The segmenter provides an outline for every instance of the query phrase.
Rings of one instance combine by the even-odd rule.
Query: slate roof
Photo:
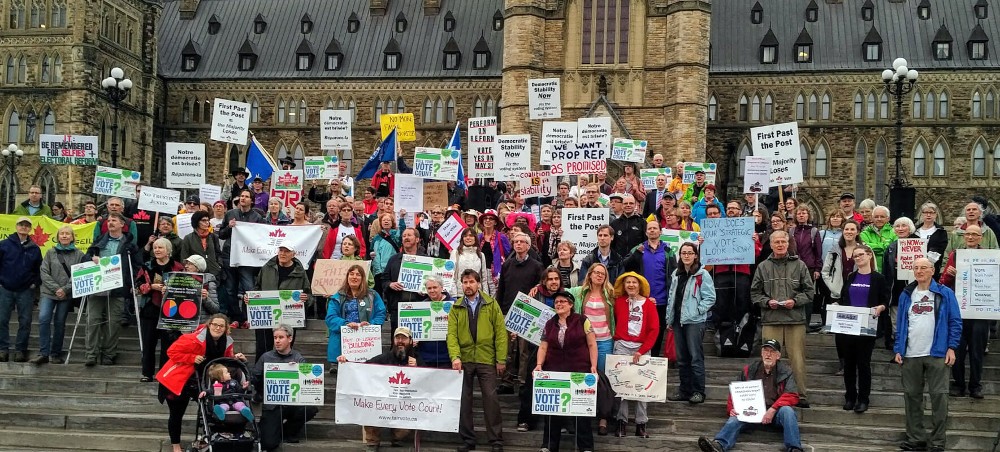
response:
[[[812,3],[802,0],[758,0],[755,4],[742,0],[717,0],[712,3],[710,74],[735,73],[817,71],[870,71],[877,76],[880,71],[891,66],[893,60],[898,57],[906,58],[910,67],[921,70],[964,68],[1000,68],[1000,49],[991,48],[985,60],[971,60],[964,44],[973,36],[987,36],[990,48],[1000,44],[1000,1],[990,1],[988,18],[977,21],[974,10],[975,0],[930,0],[931,20],[920,20],[917,16],[917,6],[921,0],[909,0],[899,3],[884,1],[874,2],[874,21],[863,21],[861,15],[862,0],[845,0],[839,4],[818,2],[818,22],[806,22],[805,10]],[[943,24],[956,40],[952,60],[935,60],[932,43]],[[814,43],[811,62],[796,63],[794,52],[781,49],[791,49],[804,28]],[[866,62],[863,57],[862,44],[873,28],[882,39],[882,61]],[[775,64],[761,64],[759,47],[770,29],[779,44],[778,59]],[[757,3],[764,10],[762,24],[751,23],[750,13]]]
[[[356,79],[377,78],[500,77],[502,66],[503,31],[492,31],[494,13],[504,10],[503,0],[442,0],[440,14],[425,16],[422,0],[392,0],[384,16],[371,16],[368,0],[202,0],[193,20],[181,20],[179,13],[180,0],[166,0],[158,33],[158,67],[160,75],[166,78],[187,79],[284,78],[311,79],[319,78]],[[296,71],[295,53],[306,40],[316,52],[316,62],[311,71]],[[202,57],[196,71],[182,72],[182,52],[189,40],[196,43]],[[481,36],[492,51],[491,65],[486,70],[474,70],[472,56]],[[335,40],[344,56],[340,71],[325,71],[321,49],[330,49]],[[443,50],[451,38],[463,54],[458,70],[443,70]],[[402,55],[400,71],[383,70],[383,51],[394,39]],[[253,49],[258,58],[254,71],[238,72],[238,55],[241,47]],[[301,21],[306,14],[314,23],[312,33],[301,34]],[[222,25],[217,35],[208,34],[208,20],[214,16]],[[353,14],[361,22],[358,33],[348,33],[347,22]],[[395,20],[400,14],[407,19],[407,27],[404,33],[395,33]],[[259,16],[268,23],[264,34],[254,34],[254,22]],[[455,20],[455,30],[449,33],[444,31],[445,16],[450,11]]]

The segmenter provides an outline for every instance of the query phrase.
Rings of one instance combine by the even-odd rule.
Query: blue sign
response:
[[[752,217],[705,219],[701,222],[701,234],[704,239],[700,251],[702,265],[737,264],[755,264],[754,225]]]

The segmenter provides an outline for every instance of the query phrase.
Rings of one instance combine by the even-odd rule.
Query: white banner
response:
[[[771,160],[770,181],[770,186],[789,185],[803,182],[800,145],[797,122],[779,124],[750,128],[753,155],[767,157]]]
[[[279,245],[284,244],[290,244],[295,250],[295,255],[305,268],[308,268],[309,262],[315,253],[322,235],[322,230],[320,225],[291,226],[287,225],[280,226],[243,222],[238,222],[232,230],[230,259],[232,266],[262,267],[267,261],[276,256]]]
[[[494,161],[493,157],[496,150],[497,126],[497,120],[496,116],[473,118],[468,119],[468,156],[469,166],[466,176],[473,179],[480,178],[494,178]]]
[[[668,358],[643,356],[638,364],[632,364],[632,355],[614,355],[608,354],[605,359],[605,369],[611,385],[618,396],[625,400],[633,400],[647,402],[665,402],[667,389]]]
[[[187,143],[167,142],[166,147],[166,186],[172,188],[182,188],[195,189],[205,182],[205,173],[207,165],[205,158],[205,143]]]
[[[191,218],[193,215],[193,213],[182,213],[184,214],[179,214],[174,217],[176,227],[178,236],[183,238],[189,234],[194,231],[193,225],[191,223]]]
[[[597,245],[597,229],[602,225],[609,224],[610,209],[602,208],[566,208],[562,210],[563,240],[569,241],[576,244],[577,250],[574,260],[578,265]]]
[[[532,414],[539,414],[555,416],[577,416],[592,417],[596,415],[597,391],[598,374],[587,373],[536,371],[533,375]]]
[[[498,181],[515,181],[520,179],[520,174],[531,170],[531,136],[527,134],[521,135],[498,135],[496,139],[497,140],[496,147],[495,173],[494,178]]]
[[[532,79],[528,80],[528,96],[529,120],[544,119],[556,119],[561,117],[561,105],[560,82],[560,78],[550,78],[546,79]]]
[[[568,144],[577,142],[577,122],[543,121],[540,143],[539,163],[542,165],[548,165],[552,163],[552,159],[549,146],[557,144]]]
[[[215,98],[212,119],[212,126],[210,136],[211,140],[242,145],[246,145],[249,131],[250,115],[250,104],[218,98]]]
[[[352,149],[351,110],[320,110],[321,149],[325,151],[331,150]]]
[[[596,141],[603,143],[605,147],[610,147],[612,143],[611,116],[601,116],[603,117],[581,118],[577,119],[578,127],[577,141],[582,142]]]
[[[1000,250],[972,249],[958,249],[956,253],[956,278],[955,291],[961,312],[962,319],[1000,319]]]
[[[744,167],[744,185],[743,192],[757,194],[766,193],[769,187],[771,160],[763,156],[746,156]]]
[[[448,432],[458,432],[463,378],[463,371],[409,367],[386,366],[358,363],[342,363],[338,370],[336,390],[335,415],[335,424],[353,424],[369,426]]]
[[[342,355],[350,362],[364,362],[382,353],[382,325],[366,325],[356,329],[346,326],[341,326],[341,339]]]
[[[737,414],[737,419],[742,422],[753,423],[761,423],[768,408],[765,401],[762,380],[752,380],[748,381],[740,381],[730,383],[730,393],[733,404],[733,409]]]
[[[140,191],[137,208],[143,210],[158,212],[173,215],[177,213],[180,201],[180,192],[176,190],[158,188],[146,186]]]
[[[217,185],[207,184],[201,184],[199,187],[199,197],[202,202],[207,202],[211,204],[219,200],[223,200],[222,195],[222,187]],[[226,206],[227,210],[231,206]]]
[[[264,404],[295,406],[322,406],[324,402],[325,376],[324,365],[307,363],[264,363]]]

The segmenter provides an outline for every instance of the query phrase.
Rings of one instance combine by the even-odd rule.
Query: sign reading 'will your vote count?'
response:
[[[454,288],[454,276],[455,264],[451,260],[404,254],[401,265],[398,282],[404,286],[406,291],[424,293],[425,291],[424,285],[427,277],[432,275],[436,275],[442,279],[444,290],[449,293],[455,293]]]
[[[789,185],[803,182],[798,126],[796,122],[792,122],[774,125],[758,127],[750,129],[753,156],[767,156],[771,161],[770,186]]]
[[[136,187],[141,179],[140,173],[135,171],[98,166],[95,175],[92,193],[99,195],[119,197],[133,199],[137,198]]]
[[[415,149],[413,173],[415,176],[427,179],[450,181],[456,181],[457,177],[460,155],[460,150],[430,148],[424,147],[418,147]]]
[[[305,326],[305,305],[300,299],[301,291],[281,290],[279,291],[247,291],[247,312],[251,329],[270,329],[279,324],[286,324],[294,328],[300,328]]]
[[[339,164],[339,158],[336,156],[315,156],[313,157],[305,157],[303,164],[304,168],[305,180],[325,180],[340,177]]]
[[[98,162],[98,147],[99,141],[97,136],[63,135],[41,134],[39,140],[39,157],[41,164],[76,165],[96,166]]]
[[[533,374],[532,414],[540,414],[560,416],[582,416],[591,417],[596,414],[597,390],[597,375],[591,373],[538,371]]]
[[[413,340],[445,341],[447,337],[448,317],[452,304],[450,300],[429,302],[407,302],[399,304],[398,312],[399,326],[410,328]]]
[[[100,258],[99,263],[85,262],[71,266],[71,278],[73,286],[73,297],[81,297],[123,287],[122,259],[117,255]]]
[[[300,406],[322,406],[324,402],[324,391],[325,375],[324,366],[320,364],[302,363],[264,363],[264,404]]]

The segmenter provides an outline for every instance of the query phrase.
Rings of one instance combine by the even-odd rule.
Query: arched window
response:
[[[41,81],[44,83],[49,83],[51,80],[51,66],[52,58],[47,55],[43,55],[41,59]]]
[[[278,143],[276,156],[279,161],[284,158],[289,156],[288,154],[288,150],[284,143],[280,142]]]
[[[821,115],[821,119],[825,120],[829,120],[831,117],[831,99],[828,93],[824,93],[822,98]]]
[[[55,130],[56,120],[54,112],[50,109],[48,109],[44,117],[43,124],[43,134],[56,134]]]
[[[982,100],[980,92],[978,90],[973,93],[972,100],[971,117],[975,119],[982,119]]]
[[[62,73],[63,62],[61,56],[57,54],[55,57],[53,67],[53,81],[56,83],[62,83],[63,80]]]
[[[819,177],[824,177],[828,176],[828,158],[826,146],[822,141],[816,147],[814,162],[814,176]]]
[[[202,118],[203,123],[211,123],[213,103],[212,100],[207,99],[203,102],[202,107],[203,113]]]
[[[296,164],[296,168],[303,168],[304,166],[303,162],[304,158],[304,152],[303,147],[298,142],[295,146],[292,157]]]
[[[279,99],[277,114],[278,123],[286,123],[286,109],[287,109],[285,100],[281,99],[280,101]]]
[[[404,101],[402,97],[401,97],[397,99],[396,104],[396,113],[404,113],[405,111],[405,105]]]
[[[769,93],[765,98],[764,102],[763,117],[765,121],[773,121],[773,98]]]
[[[20,143],[20,122],[18,110],[12,110],[8,119],[8,123],[6,139],[7,143]]]
[[[938,118],[943,119],[947,118],[949,114],[949,97],[946,91],[942,91],[939,97],[939,101]]]
[[[925,100],[924,105],[925,103],[924,119],[934,119],[935,115],[935,111],[937,107],[935,101],[935,95],[933,91],[929,91],[926,95],[924,99]]]
[[[10,56],[7,58],[6,71],[6,84],[11,85],[16,84],[16,62],[14,56]]]
[[[856,93],[854,97],[854,119],[858,120],[863,119],[864,110],[863,103],[863,99],[861,93]]]
[[[192,104],[193,118],[193,123],[201,123],[201,114],[202,110],[200,105],[201,101],[196,99]]]
[[[391,98],[386,100],[385,105],[385,114],[396,114],[395,103]]]
[[[913,175],[917,177],[927,176],[926,163],[926,150],[922,141],[918,141],[914,148],[913,155],[913,165],[914,163]]]
[[[972,160],[972,175],[981,177],[986,175],[986,153],[985,144],[980,140],[976,145],[973,151]]]
[[[497,114],[496,105],[496,101],[492,97],[488,97],[486,105],[486,110],[485,112],[486,116],[496,116]]]
[[[939,140],[935,147],[933,157],[934,159],[933,176],[946,176],[946,152],[945,145],[943,140]]]
[[[750,119],[753,121],[759,121],[761,117],[761,100],[758,95],[754,95],[751,102],[751,110]]]
[[[750,154],[750,147],[744,142],[740,147],[738,154],[738,172],[737,177],[742,179],[745,172],[746,159]]]
[[[381,116],[384,111],[384,107],[382,99],[376,99],[374,106],[374,118],[376,123],[381,123]]]
[[[354,100],[351,98],[348,102],[348,110],[350,110],[350,115],[352,124],[356,122],[356,104]]]
[[[805,120],[805,105],[804,98],[802,94],[798,94],[796,98],[795,110],[796,120]]]
[[[873,93],[869,93],[866,98],[866,118],[870,120],[876,119],[876,106],[875,97]]]
[[[433,101],[428,98],[425,102],[423,112],[423,123],[428,124],[433,123]]]
[[[886,193],[887,188],[886,181],[886,144],[884,139],[880,139],[876,142],[875,149],[874,182],[874,198],[878,204],[884,203],[887,198]]]
[[[435,123],[441,124],[445,122],[444,101],[440,98],[436,99],[436,104]]]
[[[1000,177],[1000,142],[998,142],[993,151],[993,157],[992,174],[994,178]]]
[[[259,120],[259,101],[255,98],[250,101],[250,121],[256,124]]]
[[[629,35],[630,25],[635,26],[630,21],[630,1],[625,1],[583,0],[582,4],[581,55],[581,64],[627,64],[629,53]],[[493,30],[497,31],[502,28],[503,17],[499,10],[493,17],[494,23]]]
[[[449,98],[446,105],[446,120],[449,124],[455,122],[455,102],[453,98]]]
[[[185,124],[190,122],[190,105],[189,100],[185,99],[182,105],[181,118],[181,122]],[[103,150],[103,145],[102,148]]]
[[[887,92],[883,92],[880,96],[879,103],[879,118],[885,119],[889,118],[889,98]]]
[[[747,121],[749,116],[748,107],[748,100],[745,95],[741,95],[739,99],[738,116],[740,121]]]
[[[708,121],[718,121],[718,102],[716,97],[714,94],[710,96],[708,104]]]
[[[43,168],[41,172],[37,176],[35,184],[39,185],[43,194],[43,202],[51,206],[55,202],[56,202],[59,191],[58,181],[49,168]]]
[[[818,117],[818,99],[816,94],[811,94],[809,98],[808,112],[808,116],[810,120],[816,120]]]
[[[11,171],[9,167],[5,166],[0,172],[0,200],[4,205],[4,212],[10,212],[13,210],[16,203],[16,196],[19,190],[19,185],[17,179]]]
[[[474,112],[473,117],[482,117],[484,112],[484,105],[482,99],[477,96],[474,102]]]
[[[862,199],[867,198],[866,184],[865,186],[867,165],[867,146],[866,142],[863,138],[859,138],[856,146],[855,165],[855,192],[856,196]]]
[[[800,144],[800,156],[802,169],[802,173],[804,178],[809,178],[809,151],[807,143],[803,140]]]
[[[922,95],[918,90],[913,93],[911,110],[911,114],[914,119],[920,119],[922,116]]]
[[[298,106],[298,120],[300,124],[308,124],[308,111],[306,102],[304,99],[300,99]],[[301,167],[301,165],[298,166]]]

